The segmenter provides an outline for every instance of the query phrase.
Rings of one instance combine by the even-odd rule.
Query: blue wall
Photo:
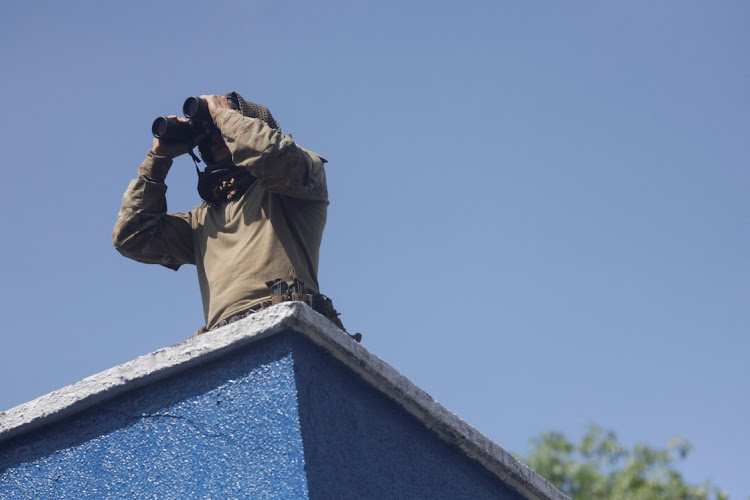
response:
[[[215,361],[121,396],[61,422],[0,445],[0,499],[88,498],[285,498],[308,498],[292,364],[292,340],[287,336],[273,338]]]
[[[305,446],[305,458],[309,491],[312,499],[482,499],[519,499],[524,498],[458,449],[445,443],[397,404],[373,388],[322,350],[305,346],[295,350],[295,371],[298,385],[300,422]]]
[[[272,337],[165,380],[125,394],[55,424],[0,444],[0,498],[243,498],[384,499],[389,498],[510,499],[523,498],[480,465],[440,439],[410,415],[310,341],[298,335],[286,333]]]

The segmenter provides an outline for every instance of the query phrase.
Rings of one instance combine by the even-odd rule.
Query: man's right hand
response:
[[[206,134],[200,134],[195,139],[192,144],[184,143],[178,143],[164,142],[157,138],[153,138],[152,150],[154,154],[171,158],[175,158],[187,153],[197,146],[206,136]],[[187,123],[190,121],[186,118],[172,115],[167,117],[169,118],[183,123]]]

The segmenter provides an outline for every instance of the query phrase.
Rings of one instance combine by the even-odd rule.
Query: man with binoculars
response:
[[[235,91],[225,96],[209,95],[188,98],[184,107],[185,119],[174,116],[157,118],[152,129],[154,136],[153,145],[125,193],[113,234],[114,245],[122,255],[140,262],[163,265],[175,270],[184,264],[196,264],[206,323],[197,333],[217,328],[284,300],[303,300],[343,329],[330,300],[319,293],[317,272],[320,246],[327,213],[328,197],[323,157],[296,145],[290,134],[285,136],[267,108],[245,100]],[[198,162],[192,150],[197,146],[206,166],[203,172],[198,169],[198,190],[205,203],[186,213],[167,213],[165,179],[175,157],[188,153]]]

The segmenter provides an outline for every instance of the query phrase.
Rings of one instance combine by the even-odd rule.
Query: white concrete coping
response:
[[[238,348],[287,330],[299,332],[320,346],[374,387],[396,402],[444,440],[462,450],[528,499],[549,499],[562,500],[568,498],[538,474],[517,460],[509,453],[452,413],[389,365],[356,342],[326,319],[301,302],[284,302],[217,330],[194,337],[170,347],[163,348],[102,372],[18,406],[0,413],[0,442],[69,416],[115,396],[217,358]]]

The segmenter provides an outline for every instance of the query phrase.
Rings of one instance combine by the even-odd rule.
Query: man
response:
[[[157,138],[123,197],[122,205],[113,234],[114,245],[121,254],[137,261],[162,265],[175,270],[184,264],[196,264],[206,324],[197,334],[217,328],[286,298],[304,299],[343,329],[329,299],[320,295],[317,275],[320,246],[327,213],[328,198],[323,157],[296,145],[290,134],[285,136],[267,108],[245,100],[234,91],[226,96],[203,95],[213,124],[190,143],[169,142]],[[167,214],[165,179],[175,157],[191,152],[196,145],[206,165],[204,172],[199,172],[198,190],[205,203],[186,213]],[[169,117],[176,122],[187,123],[185,118]]]

